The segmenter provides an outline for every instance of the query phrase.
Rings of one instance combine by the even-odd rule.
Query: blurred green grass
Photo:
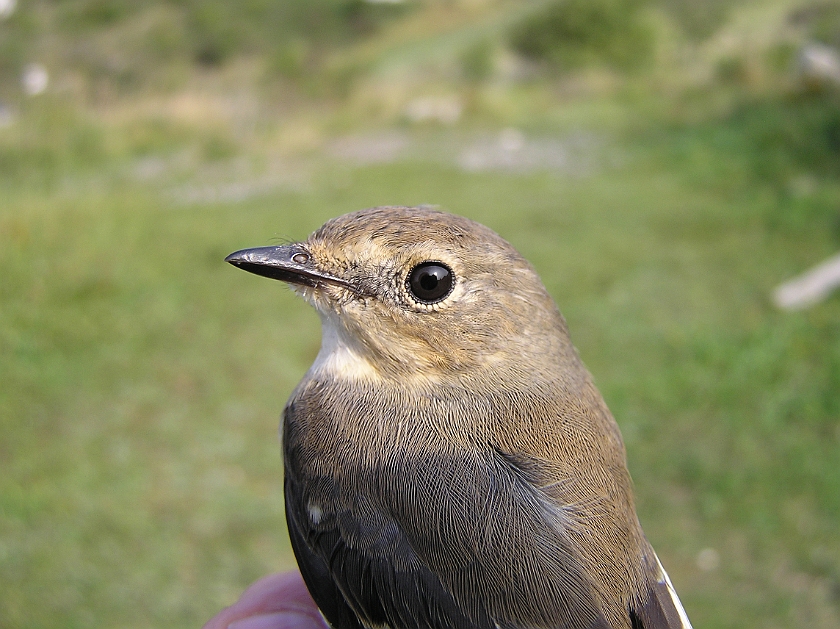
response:
[[[331,216],[373,205],[434,203],[492,226],[534,263],[568,320],[572,336],[623,429],[642,522],[697,627],[836,627],[840,625],[840,303],[836,296],[806,312],[779,313],[768,299],[774,286],[835,252],[840,244],[835,95],[796,92],[778,75],[685,88],[665,60],[646,76],[575,88],[534,79],[510,85],[470,84],[472,102],[457,130],[409,124],[387,108],[371,110],[357,97],[233,116],[182,115],[174,106],[100,109],[56,95],[19,103],[18,120],[0,131],[0,462],[0,627],[198,626],[262,574],[294,566],[284,527],[278,421],[284,401],[319,349],[316,314],[278,283],[240,273],[221,261],[233,249],[304,237]],[[532,137],[563,140],[580,130],[602,141],[594,167],[573,173],[549,170],[468,172],[450,154],[431,160],[427,151],[377,163],[351,163],[328,156],[333,135],[374,129],[383,119],[407,139],[445,154],[487,131],[515,124]],[[399,59],[394,32],[425,32],[423,10],[348,55]],[[424,34],[407,39],[404,67],[422,62]],[[720,565],[701,569],[700,552],[715,549]],[[261,176],[273,168],[283,175],[263,187]],[[199,115],[212,110],[205,100],[189,101]],[[488,24],[507,20],[489,13]]]

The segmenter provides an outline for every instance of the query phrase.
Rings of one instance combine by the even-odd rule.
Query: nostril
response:
[[[290,259],[297,264],[303,265],[307,263],[310,258],[308,254],[302,252],[296,254]]]

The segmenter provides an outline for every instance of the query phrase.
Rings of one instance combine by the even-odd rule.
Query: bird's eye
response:
[[[406,283],[408,289],[414,298],[423,303],[429,304],[436,303],[444,299],[451,291],[453,284],[453,274],[451,270],[439,262],[424,262],[414,267],[409,274]]]

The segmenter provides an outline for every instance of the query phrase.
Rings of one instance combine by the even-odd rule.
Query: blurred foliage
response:
[[[105,130],[77,112],[43,100],[29,115],[26,127],[16,125],[4,133],[0,146],[0,181],[22,183],[26,181],[42,185],[56,180],[61,174],[69,171],[101,165],[106,157]]]
[[[698,136],[698,144],[709,146],[724,152],[729,151],[746,165],[752,174],[766,183],[783,185],[788,178],[804,173],[827,178],[840,178],[840,100],[836,94],[803,92],[783,94],[770,98],[746,98],[733,106],[730,112],[690,127]]]
[[[36,22],[31,12],[19,10],[4,20],[0,20],[0,98],[10,92],[9,86],[16,83],[20,72],[26,62],[30,60],[29,56],[33,41],[37,32]]]
[[[747,103],[739,106],[727,120],[727,126],[744,134],[738,141],[739,149],[748,151],[747,156],[756,174],[769,182],[774,182],[796,173],[804,173],[833,178],[840,177],[840,99],[835,93],[811,94],[806,93],[780,96],[776,98]]]
[[[809,38],[827,45],[840,46],[840,2],[834,1],[832,2],[817,2],[806,4],[791,12],[790,17],[790,23],[805,28]]]
[[[595,63],[602,63],[616,68],[627,69],[636,67],[649,58],[653,47],[653,33],[644,20],[644,14],[640,9],[646,4],[643,0],[559,0],[549,4],[546,8],[533,14],[512,29],[510,39],[513,49],[528,58],[564,70],[574,69]]]
[[[725,22],[730,13],[738,4],[742,4],[745,0],[658,0],[658,4],[669,14],[690,38],[696,40],[702,40],[708,37],[718,30]]]
[[[240,56],[258,56],[278,61],[271,66],[285,76],[302,76],[317,69],[329,53],[346,44],[373,35],[382,25],[413,10],[417,3],[370,3],[363,0],[294,0],[279,2],[271,0],[249,0],[233,3],[222,0],[136,0],[65,0],[59,2],[37,1],[22,3],[10,19],[0,23],[0,78],[9,79],[19,74],[27,58],[50,55],[51,49],[60,48],[63,62],[95,81],[104,79],[118,91],[135,90],[160,83],[160,74],[167,72],[166,64],[183,61],[205,67],[218,67]]]
[[[460,57],[461,66],[464,78],[470,82],[479,82],[484,81],[491,77],[494,69],[493,64],[494,43],[489,39],[480,39],[463,51]]]
[[[724,114],[710,117],[699,124],[671,126],[663,146],[667,147],[668,159],[698,181],[710,181],[732,190],[751,190],[758,186],[772,195],[764,213],[767,226],[775,229],[798,230],[818,224],[840,241],[840,96],[829,92],[792,92],[764,98],[745,97]]]
[[[196,61],[212,65],[228,59],[231,55],[256,51],[267,52],[291,38],[302,38],[325,45],[340,45],[357,36],[372,33],[387,19],[404,13],[409,5],[373,4],[358,0],[292,0],[281,2],[266,0],[247,0],[233,4],[222,0],[172,0],[163,3],[153,0],[140,0],[133,2],[114,0],[65,0],[60,3],[59,18],[63,24],[82,32],[87,32],[144,14],[162,5],[172,9],[183,24],[185,41],[189,43]]]

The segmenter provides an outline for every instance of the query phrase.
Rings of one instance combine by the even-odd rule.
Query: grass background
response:
[[[795,79],[795,49],[810,38],[831,43],[837,7],[789,2],[708,3],[704,12],[685,2],[612,3],[600,0],[603,10],[636,11],[623,45],[642,37],[632,69],[599,56],[586,29],[617,29],[615,20],[589,22],[534,59],[516,44],[539,2],[429,2],[386,8],[360,3],[67,2],[24,2],[0,27],[5,51],[0,69],[0,96],[12,115],[0,138],[0,627],[198,626],[259,576],[294,566],[283,522],[278,420],[282,404],[319,349],[318,317],[281,285],[238,272],[221,261],[231,250],[304,236],[332,216],[371,205],[434,203],[492,226],[534,263],[568,320],[572,336],[623,429],[643,527],[666,565],[695,627],[839,627],[840,607],[840,301],[835,297],[805,312],[779,312],[769,302],[774,286],[834,253],[840,245],[838,96],[828,87],[807,90]],[[570,152],[572,166],[466,170],[457,160],[467,146],[492,146],[504,128],[518,128],[526,150],[543,141]],[[405,112],[413,98],[456,98],[464,110],[457,123],[412,122]],[[46,64],[52,79],[47,93],[28,98],[18,87],[18,75],[32,60]],[[718,553],[717,566],[697,560],[708,548]],[[390,155],[382,137],[406,148]],[[352,160],[335,147],[355,146]]]

